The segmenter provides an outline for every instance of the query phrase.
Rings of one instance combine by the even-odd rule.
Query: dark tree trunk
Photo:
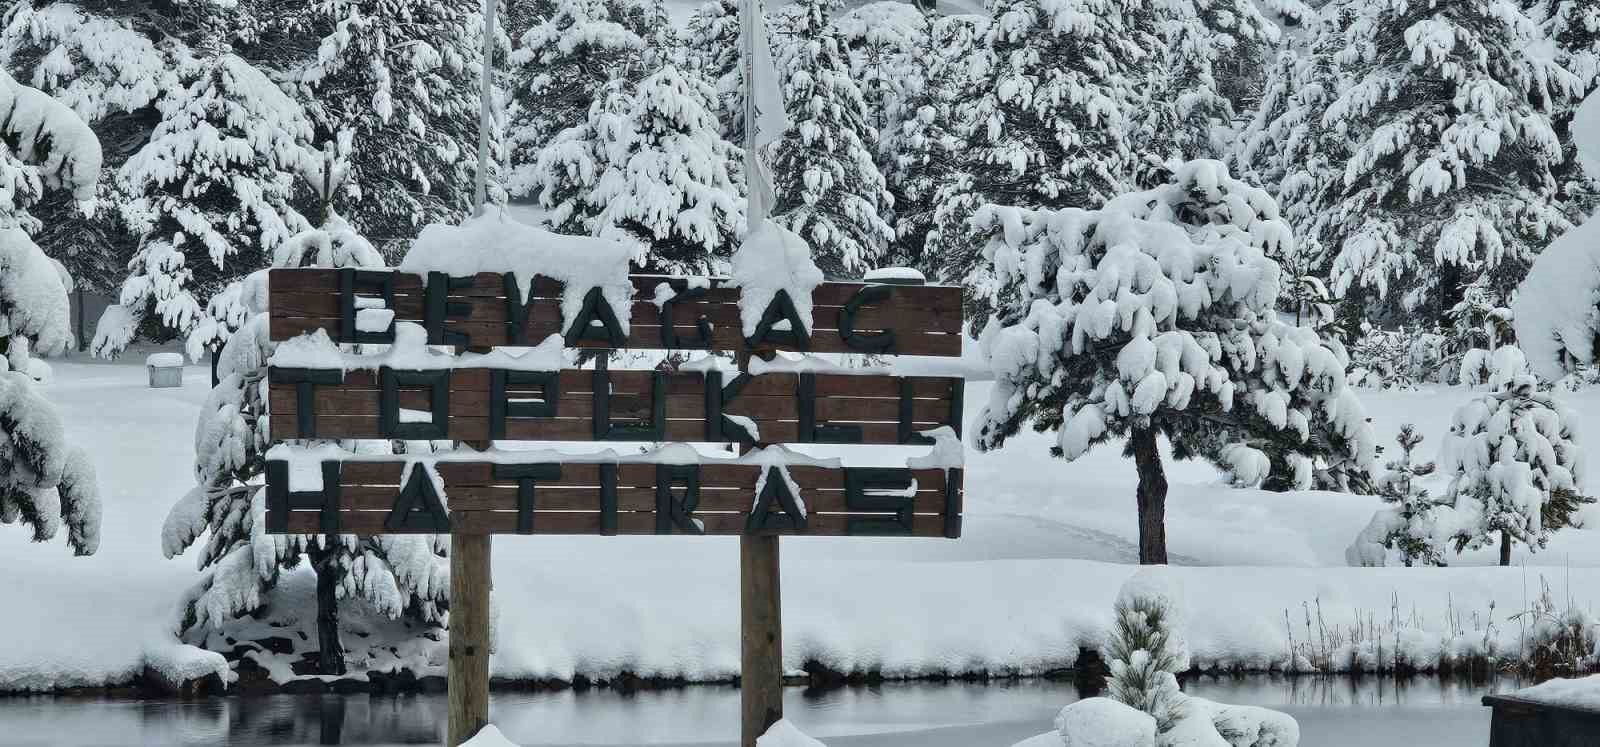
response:
[[[1500,554],[1499,565],[1504,566],[1511,566],[1511,554],[1512,536],[1508,530],[1501,530]]]
[[[335,566],[336,551],[329,550],[313,555],[313,566],[317,574],[317,629],[319,644],[319,671],[325,675],[342,675],[346,673],[345,652],[340,639],[337,588],[339,574]]]
[[[1168,562],[1164,522],[1165,502],[1168,486],[1157,445],[1156,432],[1151,429],[1134,429],[1130,437],[1130,447],[1133,453],[1139,477],[1137,491],[1140,563],[1145,565],[1164,564]]]

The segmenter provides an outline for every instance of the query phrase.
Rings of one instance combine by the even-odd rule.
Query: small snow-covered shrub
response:
[[[1191,667],[1188,649],[1180,634],[1184,590],[1161,569],[1147,569],[1135,574],[1121,589],[1114,610],[1114,623],[1107,657],[1111,673],[1107,683],[1107,698],[1146,714],[1154,724],[1155,747],[1293,747],[1298,743],[1299,727],[1292,717],[1265,709],[1223,705],[1184,694],[1175,677]],[[1079,716],[1070,709],[1063,711],[1056,723],[1066,745],[1140,745],[1143,733],[1137,723],[1107,707],[1092,706]]]
[[[1140,580],[1137,575],[1119,596],[1114,609],[1114,624],[1108,655],[1110,674],[1107,684],[1107,697],[1151,716],[1159,732],[1169,731],[1185,714],[1184,697],[1175,676],[1187,670],[1190,664],[1188,651],[1174,629],[1176,611],[1172,597],[1158,586],[1133,583]]]
[[[1573,606],[1570,602],[1564,607],[1555,602],[1548,581],[1541,577],[1541,592],[1528,609],[1511,616],[1520,623],[1523,640],[1521,668],[1537,680],[1593,670],[1600,661],[1600,622],[1587,610]]]
[[[1390,507],[1379,510],[1346,552],[1347,562],[1353,566],[1389,566],[1391,559],[1408,566],[1418,563],[1429,565],[1447,565],[1443,555],[1445,544],[1437,535],[1436,511],[1441,508],[1441,501],[1432,498],[1420,484],[1420,479],[1432,474],[1437,467],[1433,462],[1416,463],[1413,452],[1424,440],[1412,424],[1404,424],[1395,438],[1401,454],[1386,464],[1387,470],[1376,482],[1378,493]]]
[[[1489,392],[1456,410],[1443,462],[1451,481],[1445,497],[1455,510],[1455,525],[1449,533],[1457,551],[1480,548],[1499,541],[1501,565],[1509,565],[1513,540],[1534,551],[1544,547],[1553,531],[1577,525],[1575,514],[1583,505],[1596,502],[1583,492],[1582,457],[1575,418],[1548,393],[1540,391],[1519,348],[1506,345],[1495,352]]]

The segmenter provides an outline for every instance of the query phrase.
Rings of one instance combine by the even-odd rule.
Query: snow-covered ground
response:
[[[958,541],[842,538],[790,539],[783,544],[786,658],[792,670],[811,658],[843,671],[878,670],[894,675],[973,670],[1036,672],[1066,665],[1103,637],[1118,588],[1134,568],[1133,470],[1115,447],[1103,447],[1070,465],[1047,456],[1044,437],[1030,435],[997,454],[969,454],[966,531]],[[1279,494],[1229,489],[1203,463],[1172,464],[1168,532],[1176,562],[1197,567],[1175,568],[1192,604],[1185,632],[1198,664],[1262,668],[1283,663],[1291,635],[1305,643],[1305,616],[1319,605],[1326,625],[1348,629],[1357,619],[1402,622],[1399,643],[1421,657],[1445,644],[1438,636],[1453,615],[1462,634],[1448,645],[1472,647],[1492,602],[1499,645],[1514,646],[1521,632],[1512,615],[1548,580],[1557,599],[1590,610],[1600,585],[1600,535],[1587,529],[1559,533],[1545,552],[1515,559],[1529,568],[1357,569],[1343,567],[1343,550],[1378,506],[1375,499],[1324,493]],[[184,656],[170,634],[172,601],[194,578],[192,557],[162,558],[159,528],[171,502],[189,485],[193,422],[208,381],[205,367],[189,366],[182,389],[146,389],[141,353],[116,364],[58,359],[50,391],[75,442],[93,444],[105,502],[104,539],[97,556],[75,559],[60,542],[36,547],[15,527],[0,527],[0,594],[14,605],[0,620],[0,689],[33,689],[126,682],[147,667],[202,666],[208,662]],[[497,676],[538,678],[619,672],[720,680],[734,675],[738,663],[736,538],[502,537],[494,545],[498,648],[493,664]],[[1382,437],[1390,438],[1402,421],[1417,423],[1436,447],[1452,410],[1469,393],[1444,389],[1401,393],[1362,393]],[[1584,423],[1600,418],[1600,391],[1565,395]],[[983,401],[986,384],[973,384],[966,399],[973,408]],[[1490,553],[1458,559],[1458,566],[1493,563]],[[1595,472],[1598,450],[1588,451],[1590,474]]]

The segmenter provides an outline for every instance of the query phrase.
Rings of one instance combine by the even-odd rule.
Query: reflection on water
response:
[[[447,704],[441,695],[278,695],[186,701],[160,701],[48,696],[0,698],[0,745],[193,745],[438,744]],[[786,714],[804,729],[835,747],[1004,747],[1023,737],[1048,730],[1057,710],[1080,697],[1072,684],[1034,680],[988,684],[901,683],[812,693],[794,687],[786,693]],[[1504,679],[1486,682],[1416,678],[1404,682],[1382,677],[1197,677],[1185,683],[1186,691],[1222,702],[1268,706],[1288,711],[1302,723],[1302,746],[1343,745],[1423,747],[1480,744],[1486,740],[1488,711],[1478,703],[1484,693],[1515,689],[1520,683]],[[738,690],[715,686],[630,694],[607,691],[535,693],[498,692],[491,701],[491,719],[519,744],[570,747],[581,745],[726,745],[737,741]]]

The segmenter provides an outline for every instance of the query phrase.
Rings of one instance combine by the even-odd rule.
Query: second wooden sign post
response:
[[[279,345],[269,365],[270,432],[279,443],[268,452],[266,528],[268,532],[318,534],[451,534],[448,744],[461,744],[488,723],[492,534],[630,534],[739,535],[740,546],[742,742],[748,747],[782,716],[783,676],[779,537],[786,535],[959,537],[962,496],[959,439],[963,383],[959,377],[895,376],[882,369],[840,369],[811,358],[795,365],[751,359],[780,351],[958,356],[961,345],[959,291],[955,288],[827,282],[813,291],[810,321],[783,292],[774,298],[754,336],[742,334],[738,291],[717,281],[635,276],[630,307],[613,310],[599,286],[590,290],[570,323],[562,312],[565,288],[536,277],[524,294],[513,275],[446,276],[347,270],[274,270],[270,276],[270,332]],[[738,354],[738,370],[629,371],[566,366],[562,351],[573,348],[723,351]],[[895,463],[848,467],[787,448],[795,443],[917,447]],[[458,441],[473,448],[428,455],[355,453],[336,444],[354,440]],[[633,442],[631,448],[573,455],[553,448],[499,448],[515,441]],[[740,449],[734,456],[711,456],[731,443]]]

